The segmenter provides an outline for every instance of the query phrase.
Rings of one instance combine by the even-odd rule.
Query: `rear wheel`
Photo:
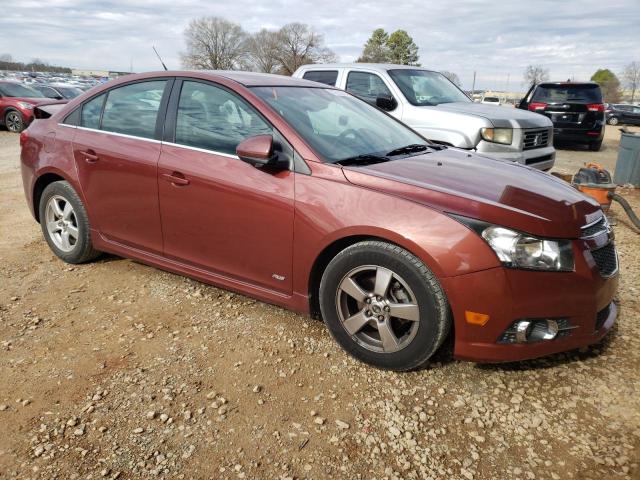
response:
[[[94,259],[101,253],[94,249],[91,242],[89,222],[83,203],[75,191],[67,181],[59,181],[49,184],[43,191],[39,206],[39,215],[41,227],[46,241],[53,252],[65,262],[74,264],[83,263]]]
[[[398,246],[379,241],[364,241],[349,247],[338,254],[327,267],[322,278],[320,288],[320,303],[323,318],[334,338],[349,354],[362,361],[380,368],[401,371],[413,369],[426,362],[441,345],[449,331],[451,323],[448,306],[443,290],[433,273],[415,256]]]
[[[24,123],[22,115],[20,112],[14,110],[8,111],[5,116],[5,125],[8,130],[15,133],[20,133],[24,128]]]
[[[589,143],[589,150],[594,151],[599,151],[601,148],[602,144],[602,140],[598,141]]]
[[[612,125],[616,125],[619,123],[619,119],[617,117],[613,116],[607,120],[608,125],[609,124]]]

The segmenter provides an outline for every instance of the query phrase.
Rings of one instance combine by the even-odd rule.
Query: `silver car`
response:
[[[554,167],[555,151],[553,145],[553,124],[547,117],[536,113],[499,106],[475,103],[470,100],[465,93],[440,73],[417,67],[386,64],[314,64],[301,66],[293,76],[323,83],[343,89],[382,109],[434,142],[460,148],[474,150],[502,160],[516,162],[546,171]]]

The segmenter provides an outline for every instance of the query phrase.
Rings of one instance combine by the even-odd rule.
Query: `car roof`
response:
[[[351,68],[358,67],[381,72],[385,72],[389,70],[403,69],[416,70],[420,70],[436,72],[437,71],[418,66],[405,65],[378,63],[329,63],[325,64],[311,64],[300,67],[301,70],[323,70],[335,68]]]
[[[575,82],[571,81],[570,82],[564,81],[560,81],[556,82],[542,82],[537,85],[540,86],[554,86],[573,85],[580,86],[584,85],[588,85],[599,86],[599,84],[595,82],[587,81],[579,81]]]

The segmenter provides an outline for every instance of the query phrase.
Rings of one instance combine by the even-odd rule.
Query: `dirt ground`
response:
[[[319,321],[111,255],[88,265],[66,266],[49,251],[24,202],[19,166],[18,136],[0,131],[0,328],[0,478],[39,479],[127,479],[153,477],[172,479],[307,479],[593,479],[640,478],[640,266],[637,258],[640,239],[618,206],[613,207],[621,266],[619,322],[601,344],[576,352],[518,364],[486,366],[453,360],[446,347],[424,370],[403,374],[382,372],[354,361],[339,349]],[[557,169],[572,172],[586,161],[596,160],[613,169],[617,153],[619,129],[609,127],[602,152],[558,150]],[[624,193],[640,211],[640,193],[627,189]]]

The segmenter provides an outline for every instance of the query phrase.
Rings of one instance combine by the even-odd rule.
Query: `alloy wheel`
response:
[[[17,112],[11,112],[7,114],[5,119],[5,123],[8,130],[15,133],[18,132],[22,129],[22,120],[20,116]]]
[[[73,250],[77,244],[79,237],[78,222],[73,207],[69,201],[60,195],[53,195],[47,203],[45,213],[46,228],[49,235],[55,246],[64,252],[69,252]]]
[[[336,296],[336,304],[340,322],[349,335],[361,346],[372,351],[384,353],[396,352],[408,346],[414,338],[418,330],[420,319],[420,309],[415,295],[404,279],[392,270],[374,265],[369,265],[356,268],[347,273],[340,283]]]

